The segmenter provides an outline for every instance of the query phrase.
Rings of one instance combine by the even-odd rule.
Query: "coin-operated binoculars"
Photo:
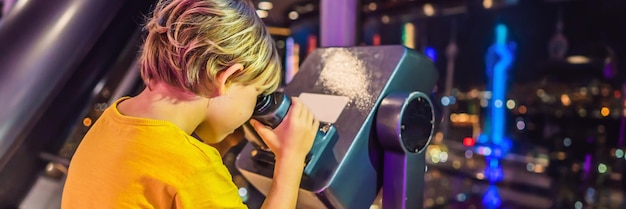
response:
[[[433,105],[428,95],[433,90],[438,76],[433,64],[427,57],[402,46],[379,46],[375,47],[319,48],[308,56],[291,82],[283,91],[259,99],[254,117],[271,126],[278,126],[290,106],[289,96],[298,96],[313,112],[317,119],[322,122],[312,149],[308,155],[298,198],[298,208],[369,208],[382,187],[384,209],[407,209],[422,208],[425,165],[425,150],[431,138],[436,120]],[[245,178],[263,194],[267,194],[273,180],[280,181],[280,179],[272,179],[274,164],[273,154],[263,144],[251,128],[246,127],[246,138],[251,141],[243,148],[235,164]]]

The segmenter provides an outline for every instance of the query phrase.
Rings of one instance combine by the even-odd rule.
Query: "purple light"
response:
[[[489,165],[485,167],[484,174],[485,178],[491,183],[493,183],[500,182],[503,178],[503,171],[501,166],[500,165],[500,161],[496,158],[491,158],[487,161]]]
[[[587,179],[590,173],[591,169],[591,164],[592,159],[591,154],[586,154],[585,157],[585,159],[583,167],[583,178],[586,179]]]
[[[490,156],[492,153],[492,149],[490,147],[484,146],[480,146],[476,148],[476,152],[480,155],[486,156]]]
[[[614,77],[615,76],[613,65],[610,63],[608,63],[604,65],[603,73],[605,78],[609,79]]]
[[[320,20],[321,47],[340,46],[350,46],[355,44],[356,30],[356,10],[357,0],[344,0],[342,1],[320,1],[321,22]]]
[[[294,59],[294,38],[290,37],[288,37],[286,41],[286,51],[287,57],[285,61],[286,62],[285,71],[285,84],[286,84],[290,83],[294,76],[296,72],[295,73],[294,64],[295,66]]]

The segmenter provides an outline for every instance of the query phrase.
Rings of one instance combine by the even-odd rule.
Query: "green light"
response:
[[[604,163],[600,163],[598,166],[598,169],[599,173],[604,174],[602,173],[606,173],[607,169],[607,167]]]
[[[622,158],[624,155],[624,151],[621,149],[617,149],[615,153],[617,159],[618,158]]]
[[[404,24],[402,32],[402,42],[404,46],[414,49],[415,47],[415,25],[409,22]]]

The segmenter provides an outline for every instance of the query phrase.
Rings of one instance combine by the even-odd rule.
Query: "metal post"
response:
[[[377,123],[376,127],[378,139],[382,146],[384,153],[383,188],[383,192],[382,203],[383,209],[418,209],[423,208],[423,199],[425,164],[425,155],[424,151],[428,145],[433,132],[435,120],[434,117],[434,110],[431,102],[426,95],[420,92],[415,92],[411,93],[396,93],[390,94],[382,101],[377,114]]]
[[[356,33],[357,23],[356,18],[358,14],[357,4],[357,0],[321,0],[320,5],[320,33],[321,39],[320,43],[322,47],[341,46],[354,46],[356,43]]]

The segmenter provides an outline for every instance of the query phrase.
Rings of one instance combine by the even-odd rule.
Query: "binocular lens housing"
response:
[[[252,117],[262,123],[275,129],[282,121],[286,115],[291,105],[291,99],[281,92],[275,92],[268,95],[258,97],[254,112]]]

